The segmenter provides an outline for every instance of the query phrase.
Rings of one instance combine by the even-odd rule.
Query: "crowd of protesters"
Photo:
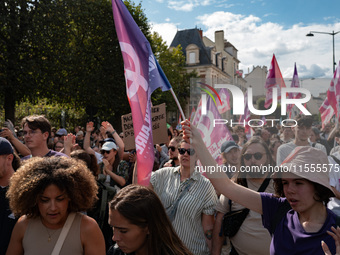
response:
[[[168,128],[168,142],[154,145],[155,160],[149,187],[142,187],[135,185],[136,150],[125,150],[123,135],[117,133],[113,125],[105,120],[97,130],[92,121],[71,130],[52,127],[48,119],[40,115],[24,117],[20,126],[14,127],[10,121],[6,121],[0,133],[0,254],[50,254],[57,251],[61,254],[212,254],[340,254],[340,232],[338,228],[340,213],[340,127],[329,122],[322,128],[314,123],[310,116],[297,116],[294,122],[284,126],[258,128],[251,137],[247,136],[245,126],[228,127],[233,139],[222,144],[220,149],[223,165],[227,171],[202,173],[197,171],[195,165],[210,166],[217,164],[204,144],[199,131],[187,121],[183,121],[183,130]],[[245,211],[245,217],[240,223],[238,231],[230,237],[226,236],[224,218],[229,211]],[[271,171],[276,166],[290,168],[287,172]],[[318,165],[323,171],[314,170]],[[245,169],[257,169],[257,171],[245,171]]]

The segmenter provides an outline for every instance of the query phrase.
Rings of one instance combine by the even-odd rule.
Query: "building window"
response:
[[[190,52],[189,55],[189,63],[191,64],[195,64],[196,62],[196,56],[195,52]]]

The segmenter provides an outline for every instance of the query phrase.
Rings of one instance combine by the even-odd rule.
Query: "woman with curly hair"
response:
[[[112,226],[114,235],[112,239],[116,242],[116,246],[110,248],[107,255],[123,255],[127,254],[146,255],[190,255],[192,254],[184,245],[175,232],[167,216],[163,206],[160,200],[154,191],[146,187],[135,185],[129,185],[120,191],[109,204],[109,224]]]
[[[88,255],[95,254],[105,254],[105,245],[103,236],[95,220],[78,212],[89,210],[96,200],[97,189],[97,185],[94,177],[83,162],[74,159],[63,157],[52,157],[50,158],[33,158],[27,161],[12,177],[7,195],[9,199],[11,209],[16,216],[21,216],[15,226],[12,235],[7,254],[15,255],[18,254],[50,254],[57,251],[57,247],[61,247],[57,254],[84,254]]]

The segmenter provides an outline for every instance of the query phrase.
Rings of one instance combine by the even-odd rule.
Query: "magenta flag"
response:
[[[193,107],[189,118],[189,121],[193,119],[195,115],[196,109],[195,111],[195,107]]]
[[[339,68],[340,62],[339,60],[339,64],[336,69],[334,73],[333,78],[330,84],[330,86],[327,92],[327,98],[329,103],[332,107],[338,119],[339,115],[339,111],[340,93],[340,70]]]
[[[266,88],[266,93],[265,108],[270,108],[268,107],[272,104],[273,92],[273,88],[277,88],[278,90],[278,101],[281,97],[281,88],[286,86],[283,79],[281,72],[275,57],[275,54],[273,54],[273,59],[272,57],[271,65],[266,79],[265,90]]]
[[[218,93],[221,99],[222,103],[222,106],[219,102],[218,106],[218,110],[220,114],[226,112],[231,109],[230,106],[230,95],[227,89],[223,88],[219,90],[219,93]]]
[[[137,166],[138,184],[148,186],[154,162],[154,151],[152,133],[151,110],[151,95],[154,90],[161,87],[163,91],[170,89],[171,86],[153,54],[149,43],[124,4],[121,0],[112,0],[113,13],[115,26],[123,58],[127,94],[131,109],[133,121],[135,140],[137,155]]]
[[[224,142],[229,140],[233,140],[231,135],[226,125],[227,124],[215,124],[214,128],[214,120],[221,119],[221,117],[216,106],[210,96],[207,101],[207,114],[201,116],[199,122],[197,126],[198,129],[201,133],[203,140],[209,151],[218,164],[220,165],[222,164],[222,160],[220,156],[221,151],[219,150]]]
[[[297,71],[296,64],[295,62],[293,78],[292,79],[291,88],[300,88],[300,85]],[[302,97],[301,93],[288,93],[288,97],[286,98],[293,99],[293,98],[297,99]],[[287,111],[289,118],[292,118],[292,112],[293,106],[292,104],[288,104],[287,107]]]
[[[320,107],[319,110],[321,114],[322,125],[322,129],[330,121],[334,114],[334,111],[332,107],[329,103],[328,98],[326,98]]]
[[[246,91],[244,98],[244,106],[245,104],[244,114],[242,115],[240,115],[238,123],[239,122],[243,122],[244,124],[245,130],[246,135],[247,133],[247,138],[250,139],[248,138],[252,136],[252,129],[248,124],[251,118],[251,114],[248,105],[248,94]]]

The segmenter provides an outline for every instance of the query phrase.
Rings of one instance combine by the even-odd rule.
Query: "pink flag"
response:
[[[291,88],[300,88],[300,85],[297,71],[296,64],[295,62],[294,70],[293,79],[292,78]],[[291,99],[295,98],[297,99],[302,97],[301,93],[288,93],[288,97],[287,98]],[[292,112],[293,106],[292,104],[288,104],[287,107],[287,111],[289,118],[292,118]]]
[[[333,78],[330,84],[330,86],[327,92],[327,98],[329,103],[332,107],[338,119],[339,115],[340,111],[339,112],[340,93],[340,70],[339,66],[340,64],[340,60],[338,65],[334,73]]]
[[[252,128],[248,125],[248,122],[251,118],[251,114],[248,105],[248,95],[246,91],[244,98],[244,104],[245,106],[244,115],[240,115],[239,120],[238,122],[242,122],[245,123],[245,133],[249,134],[248,135],[248,136],[252,134],[251,133]]]
[[[197,109],[193,118],[191,122],[191,124],[194,124],[192,125],[197,126],[201,117],[202,111],[202,100],[201,98],[197,107]]]
[[[137,166],[138,184],[148,186],[154,162],[154,151],[152,134],[151,111],[151,95],[154,90],[161,87],[163,91],[172,88],[153,54],[149,43],[124,4],[121,0],[112,0],[112,4],[114,20],[116,30],[124,62],[124,69],[128,99],[130,104],[134,126],[134,131],[137,156]]]
[[[334,114],[334,111],[332,107],[329,103],[328,98],[326,98],[319,109],[320,113],[321,113],[322,127],[322,128],[330,121]]]
[[[266,90],[266,93],[265,108],[269,108],[269,107],[272,103],[273,92],[273,88],[278,88],[278,101],[281,97],[281,88],[286,86],[285,84],[280,70],[274,54],[272,59],[270,68],[267,77],[265,86]]]
[[[193,107],[189,118],[189,121],[193,119],[195,115],[196,109],[195,111],[195,107]]]
[[[220,114],[226,112],[231,109],[230,106],[230,95],[227,89],[223,88],[219,90],[219,95],[221,99],[222,103],[222,105],[220,104],[218,104],[218,110]]]
[[[220,149],[223,143],[228,140],[233,140],[231,135],[226,125],[224,124],[215,124],[214,128],[214,119],[222,119],[212,99],[209,97],[207,101],[207,115],[202,115],[197,126],[197,127],[201,133],[203,140],[209,151],[213,157],[217,162],[220,166],[222,164],[222,160],[220,157],[220,153],[221,153]]]

